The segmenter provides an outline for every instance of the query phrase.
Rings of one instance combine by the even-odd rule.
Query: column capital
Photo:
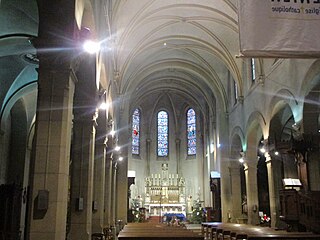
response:
[[[250,161],[246,161],[243,165],[244,165],[244,170],[246,171],[251,170],[255,170],[255,172],[257,168],[256,163],[251,161],[250,163]]]

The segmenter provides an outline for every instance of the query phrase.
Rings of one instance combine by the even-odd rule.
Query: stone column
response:
[[[128,170],[127,159],[128,158],[124,157],[123,161],[119,162],[117,166],[116,177],[116,185],[115,183],[116,189],[116,196],[115,194],[116,202],[116,217],[115,215],[116,220],[122,220],[125,224],[127,221],[127,216],[128,196],[128,179],[127,174]],[[122,156],[127,156],[128,153],[124,150],[121,152]]]
[[[254,225],[259,224],[259,220],[258,211],[259,208],[258,203],[258,198],[257,177],[257,167],[255,162],[251,162],[249,161],[245,163],[244,164],[245,177],[246,183],[247,195],[247,199],[248,219],[248,224],[250,224]]]
[[[115,161],[113,163],[113,171],[112,190],[112,224],[115,228],[117,221],[117,187],[117,175],[118,163],[119,162]]]
[[[277,161],[276,158],[272,159],[268,152],[266,152],[265,155],[267,168],[268,176],[269,197],[270,207],[271,227],[273,228],[277,227],[281,227],[280,214],[279,188],[281,183],[281,167],[279,163],[277,165]]]
[[[113,159],[111,154],[107,154],[106,167],[106,182],[105,201],[105,219],[107,227],[112,225],[112,181],[113,163]]]
[[[106,137],[107,133],[106,122],[106,113],[104,110],[100,110],[98,119],[97,120],[98,124],[97,129],[97,137],[95,149],[95,153],[94,176],[94,188],[93,209],[92,232],[100,232],[102,233],[105,226],[104,216],[105,206],[105,201],[104,199],[105,195],[106,175]]]
[[[87,55],[79,62],[79,69],[77,72],[78,82],[76,86],[74,104],[73,152],[72,161],[71,203],[71,214],[70,235],[71,239],[83,240],[87,239],[87,240],[91,239],[92,227],[92,215],[93,193],[94,160],[96,127],[97,127],[96,120],[97,119],[98,91],[96,85],[96,57],[91,55]]]
[[[73,162],[71,198],[71,228],[70,235],[72,239],[91,239],[92,212],[93,194],[94,157],[95,143],[95,126],[92,121],[92,119],[85,120],[75,120],[74,127],[74,143]]]
[[[240,218],[242,218],[242,212],[241,185],[240,172],[240,168],[239,164],[231,164],[230,170],[231,182],[232,200],[231,198],[233,208],[232,211],[232,213],[230,217],[232,222],[237,222],[236,220]]]
[[[126,128],[122,128],[118,136],[119,137],[119,141],[118,143],[120,147],[121,145],[121,153],[120,153],[123,158],[123,160],[119,162],[118,163],[117,167],[116,184],[116,204],[117,202],[116,209],[116,216],[115,216],[117,220],[122,220],[125,224],[127,221],[127,217],[128,195],[128,158],[125,156],[128,156],[128,145],[127,147],[128,135],[129,129],[125,127]],[[126,126],[125,122],[128,121],[121,115],[119,119],[119,122],[121,118],[122,123],[118,125],[120,126]]]
[[[147,153],[146,151],[147,163],[147,168],[146,175],[149,176],[150,176],[150,152],[151,140],[149,137],[146,141],[146,147]]]
[[[35,239],[58,240],[65,239],[66,233],[69,171],[71,133],[72,125],[72,112],[74,89],[76,77],[71,67],[71,59],[74,55],[66,49],[74,49],[73,42],[74,28],[74,13],[75,1],[61,1],[54,4],[48,2],[44,0],[38,0],[39,21],[39,31],[38,36],[33,42],[38,51],[36,56],[39,58],[38,93],[34,143],[33,147],[34,157],[30,168],[32,179],[30,179],[31,188],[30,195],[30,210],[28,218],[29,222],[28,231],[28,239]],[[64,12],[63,19],[61,16],[61,8]]]
[[[104,213],[105,221],[106,224],[109,228],[112,224],[112,187],[113,159],[113,155],[114,141],[113,137],[110,133],[110,132],[113,128],[113,121],[109,120],[107,127],[107,131],[108,133],[106,145],[107,150],[106,153],[106,166],[105,177],[106,181],[105,186],[105,200],[104,198],[105,206],[105,215]]]
[[[32,189],[32,197],[29,239],[37,239],[56,240],[65,239],[66,235],[66,225],[69,177],[70,149],[72,122],[72,111],[75,77],[71,69],[60,68],[58,72],[53,64],[50,69],[48,64],[42,65],[40,56],[39,79],[36,127],[34,150],[35,154],[34,161],[34,170]]]
[[[177,175],[178,173],[180,177],[181,172],[180,165],[181,165],[180,160],[180,152],[181,140],[179,139],[177,139],[175,140],[176,144],[176,151],[177,167]]]

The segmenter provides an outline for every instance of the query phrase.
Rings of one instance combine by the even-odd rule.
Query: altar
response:
[[[148,216],[159,216],[161,217],[168,213],[173,214],[182,214],[186,217],[186,209],[185,186],[185,179],[177,174],[168,174],[168,164],[162,164],[162,172],[153,174],[145,179],[145,195],[144,206],[148,212]]]

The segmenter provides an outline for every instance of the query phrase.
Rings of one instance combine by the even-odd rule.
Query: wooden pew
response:
[[[320,239],[320,235],[318,235],[308,232],[291,232],[281,231],[275,230],[271,228],[255,226],[250,225],[236,224],[225,223],[218,225],[216,230],[215,239],[219,240],[232,239],[230,240],[243,239],[251,240],[266,239],[296,239],[294,240],[301,239]]]
[[[203,223],[203,230],[204,236],[206,240],[223,240],[230,239],[235,240],[244,239],[248,240],[273,239],[295,239],[295,240],[299,239],[303,240],[304,239],[320,239],[320,235],[318,235],[308,232],[290,232],[275,230],[271,228],[249,225],[243,224],[221,223]]]
[[[221,222],[203,222],[201,225],[201,232],[204,237],[204,240],[209,240],[214,239],[216,230],[219,225],[224,224]]]
[[[178,227],[170,227],[166,225],[162,224],[150,224],[146,223],[144,224],[129,224],[125,226],[120,232],[118,236],[118,240],[167,240],[171,239],[192,240],[203,240],[202,236],[184,228]]]

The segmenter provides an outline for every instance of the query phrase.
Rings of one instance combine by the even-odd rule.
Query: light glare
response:
[[[100,108],[99,106],[100,109],[104,110],[108,109],[108,104],[106,102],[102,102],[104,103],[101,103]]]
[[[100,49],[100,44],[91,40],[88,40],[84,42],[83,47],[85,51],[91,54],[97,53]]]

